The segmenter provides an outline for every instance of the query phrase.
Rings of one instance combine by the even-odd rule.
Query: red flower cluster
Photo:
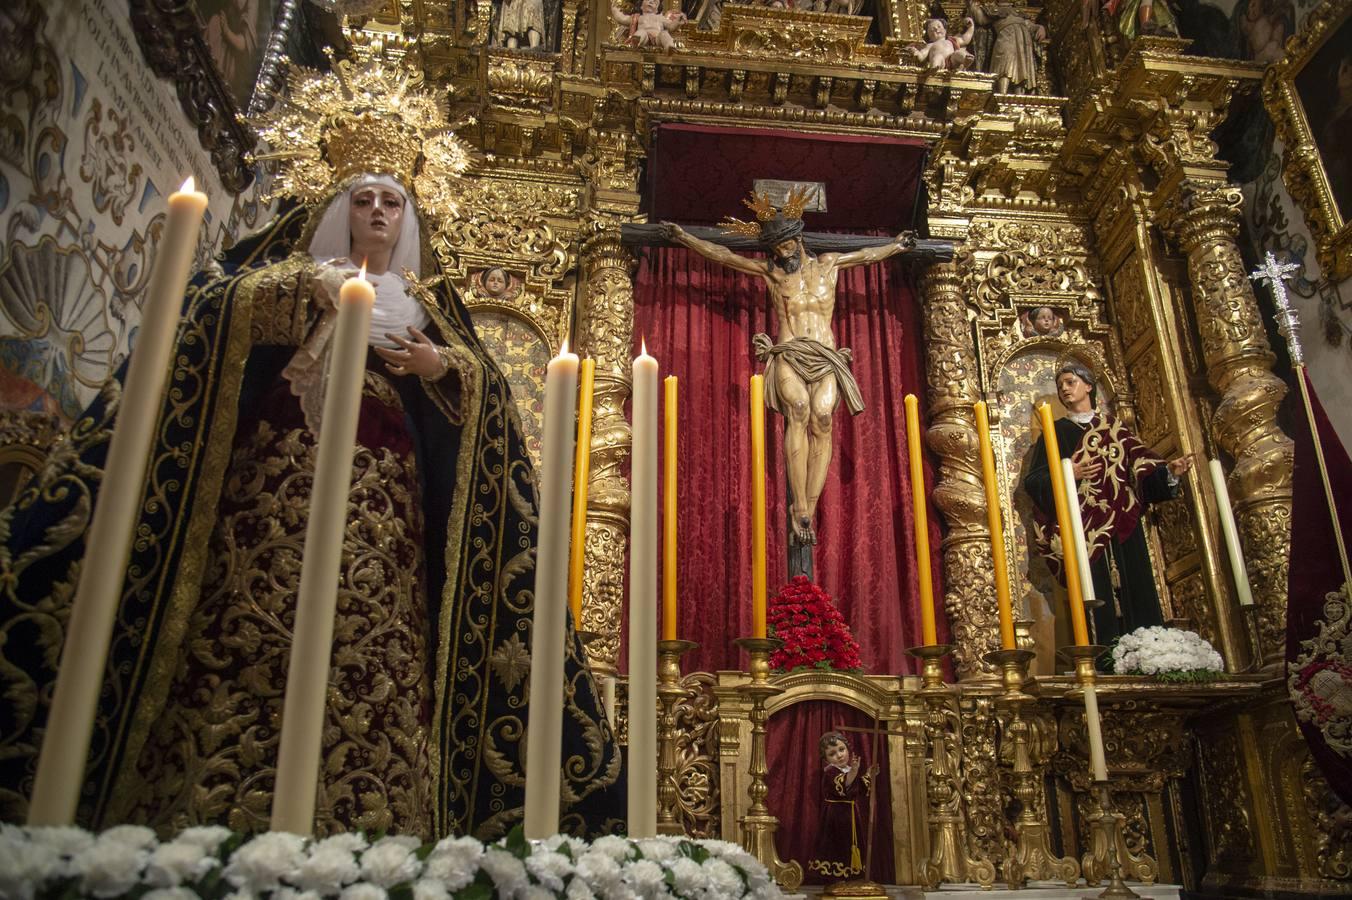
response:
[[[815,668],[854,671],[862,670],[858,646],[848,625],[827,592],[800,574],[785,585],[771,601],[767,614],[774,636],[784,641],[784,646],[770,655],[771,668],[778,671],[793,671],[805,668]]]

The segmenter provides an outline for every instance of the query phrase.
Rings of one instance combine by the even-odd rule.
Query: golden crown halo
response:
[[[470,166],[470,150],[452,131],[472,122],[472,118],[448,124],[445,103],[423,88],[421,73],[408,61],[393,62],[381,58],[377,47],[356,45],[355,60],[336,60],[328,73],[292,65],[288,69],[285,89],[270,110],[254,118],[254,125],[271,150],[254,155],[256,160],[273,162],[277,171],[267,199],[290,195],[311,206],[323,201],[360,173],[389,174],[411,190],[422,213],[440,224],[456,216],[463,183],[459,176]]]
[[[758,238],[761,233],[761,223],[771,221],[780,213],[787,219],[801,219],[804,210],[810,198],[811,191],[804,187],[795,187],[790,189],[789,194],[782,208],[776,208],[771,201],[768,192],[757,192],[753,190],[750,197],[742,200],[743,204],[756,214],[757,222],[745,222],[732,217],[726,217],[719,225],[726,232]]]

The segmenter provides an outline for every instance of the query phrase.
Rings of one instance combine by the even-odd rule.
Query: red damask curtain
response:
[[[684,660],[685,671],[743,668],[744,660],[733,639],[750,634],[750,504],[748,378],[760,368],[751,349],[752,334],[774,331],[763,281],[712,263],[684,248],[641,249],[635,296],[635,353],[642,337],[666,373],[680,377],[678,635],[701,645]],[[920,395],[923,421],[925,400],[921,315],[912,278],[896,260],[844,270],[840,276],[834,322],[838,346],[850,348],[866,410],[854,418],[842,407],[836,414],[833,463],[819,506],[815,580],[831,593],[859,641],[867,672],[902,673],[914,671],[905,648],[921,643],[903,398],[908,391]],[[772,594],[787,580],[782,418],[772,413],[768,418],[769,582]],[[932,507],[929,523],[935,593],[942,597],[937,551],[942,536]],[[940,612],[940,641],[947,639],[947,629]],[[933,486],[927,460],[926,493]]]

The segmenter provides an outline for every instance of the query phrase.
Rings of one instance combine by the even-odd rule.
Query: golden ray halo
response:
[[[423,87],[421,73],[406,55],[402,61],[383,60],[377,47],[358,45],[354,48],[355,60],[337,60],[329,73],[289,64],[285,88],[271,109],[253,119],[253,124],[270,149],[254,158],[276,165],[276,176],[267,197],[292,196],[309,205],[319,204],[360,173],[392,175],[411,191],[422,213],[438,225],[456,217],[464,182],[460,177],[471,165],[470,149],[452,131],[475,121],[471,118],[452,124],[446,120],[446,102]]]

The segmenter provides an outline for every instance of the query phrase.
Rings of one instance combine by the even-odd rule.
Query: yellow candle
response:
[[[62,654],[38,765],[28,819],[30,825],[68,825],[73,823],[116,614],[125,577],[135,523],[182,306],[207,199],[189,179],[169,199],[169,211],[144,304],[136,344],[131,355],[97,499],[86,539],[85,553],[63,645],[74,651]]]
[[[578,406],[577,440],[574,465],[571,552],[568,595],[574,628],[582,629],[582,604],[585,555],[585,531],[587,510],[589,470],[593,407],[595,360],[588,358],[581,361],[581,379]]]
[[[918,413],[918,400],[914,394],[907,394],[904,399],[909,457],[909,468],[913,499],[914,539],[917,571],[920,590],[920,606],[922,622],[922,641],[927,646],[937,645],[937,635],[932,582],[927,510],[922,462],[921,436]]]
[[[1005,549],[1001,507],[989,426],[987,407],[985,401],[978,401],[974,406],[981,453],[988,525],[990,533],[1001,642],[1002,649],[1015,649],[1016,645]]]
[[[628,837],[656,837],[657,819],[657,661],[657,596],[658,514],[657,504],[658,454],[658,363],[645,349],[633,364],[629,616],[629,700]]]
[[[766,579],[766,470],[764,384],[762,375],[751,376],[750,389],[752,497],[752,637],[763,638],[767,636],[766,613],[767,594]]]
[[[1225,544],[1238,600],[1239,606],[1251,606],[1254,602],[1235,521],[1222,465],[1218,459],[1212,459],[1209,463],[1209,471],[1216,499]]]
[[[568,351],[566,342],[560,353],[547,365],[534,604],[531,635],[531,668],[524,813],[524,834],[527,839],[543,839],[557,833],[559,816],[566,619],[571,472],[574,447],[574,406],[577,395],[578,357]]]
[[[312,833],[318,780],[344,534],[368,344],[370,321],[376,291],[362,274],[345,281],[340,290],[338,317],[332,345],[303,552],[302,566],[284,704],[270,829],[305,835]]]
[[[665,398],[664,451],[664,520],[665,524],[663,570],[663,621],[662,634],[664,640],[675,640],[677,636],[677,523],[678,510],[677,495],[678,382],[676,376],[672,375],[664,379]]]
[[[1061,456],[1053,422],[1050,405],[1044,403],[1037,406],[1051,478],[1067,586],[1074,638],[1077,645],[1085,646],[1089,643],[1085,611],[1081,589],[1081,577],[1077,555],[1073,545],[1073,529],[1069,507],[1069,498],[1060,462]]]

